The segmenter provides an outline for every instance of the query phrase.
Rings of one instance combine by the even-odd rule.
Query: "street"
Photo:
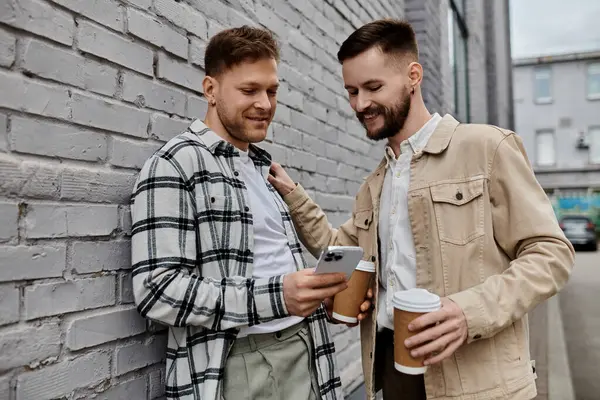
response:
[[[600,252],[577,252],[575,267],[569,282],[560,295],[560,302],[570,367],[577,400],[598,400],[600,396],[600,374],[598,369],[600,365],[600,309],[598,305],[600,290]]]

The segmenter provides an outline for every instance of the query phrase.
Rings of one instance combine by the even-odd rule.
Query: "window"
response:
[[[555,145],[555,141],[554,132],[550,130],[545,130],[536,132],[536,164],[539,166],[551,166],[555,164],[556,160]]]
[[[552,75],[550,67],[544,66],[546,67],[539,67],[534,69],[534,96],[535,102],[540,103],[550,103],[552,100],[552,90],[551,92]]]
[[[595,62],[597,63],[592,63],[588,65],[587,76],[587,93],[588,99],[600,99],[600,62]]]
[[[590,159],[590,163],[596,164],[600,164],[600,125],[595,127],[590,127],[588,135],[590,142],[590,150],[589,155]]]
[[[454,98],[454,113],[457,119],[462,122],[470,122],[469,106],[467,40],[468,40],[468,31],[465,21],[464,8],[464,0],[451,0],[448,12],[448,23],[449,57],[453,80]]]

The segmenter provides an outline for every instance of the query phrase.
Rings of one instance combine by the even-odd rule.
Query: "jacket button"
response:
[[[275,335],[277,338],[281,338],[282,335],[280,331],[279,331],[278,332],[277,331]]]
[[[213,197],[211,197],[211,203],[215,203],[216,199]]]
[[[372,262],[375,262],[376,258],[375,256],[372,256],[371,259]]]
[[[457,192],[456,195],[456,199],[458,200],[462,200],[463,198],[463,196],[461,192]]]
[[[476,340],[481,339],[481,335],[479,334],[477,334],[472,338]]]
[[[367,219],[365,219],[365,223],[364,221],[365,225],[368,225],[369,220]]]
[[[246,249],[245,251],[245,255],[250,255],[251,254],[251,250],[250,249]]]

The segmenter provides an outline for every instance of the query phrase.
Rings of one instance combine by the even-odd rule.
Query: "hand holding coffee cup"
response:
[[[428,370],[424,363],[425,354],[414,358],[405,344],[405,341],[420,332],[408,330],[411,322],[425,314],[439,310],[441,306],[441,302],[440,297],[424,289],[417,289],[395,292],[392,302],[394,307],[394,352],[395,368],[402,373],[413,375],[423,374]]]

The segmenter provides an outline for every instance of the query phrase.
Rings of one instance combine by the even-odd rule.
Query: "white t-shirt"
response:
[[[278,209],[274,199],[266,184],[265,179],[257,169],[247,152],[240,151],[241,166],[240,171],[240,177],[244,182],[248,190],[253,221],[254,243],[254,253],[253,278],[257,279],[286,274],[296,271],[295,263],[284,228],[281,214]],[[302,321],[302,317],[292,316],[249,327],[243,327],[237,337],[243,337],[251,334],[270,333],[287,328]]]

